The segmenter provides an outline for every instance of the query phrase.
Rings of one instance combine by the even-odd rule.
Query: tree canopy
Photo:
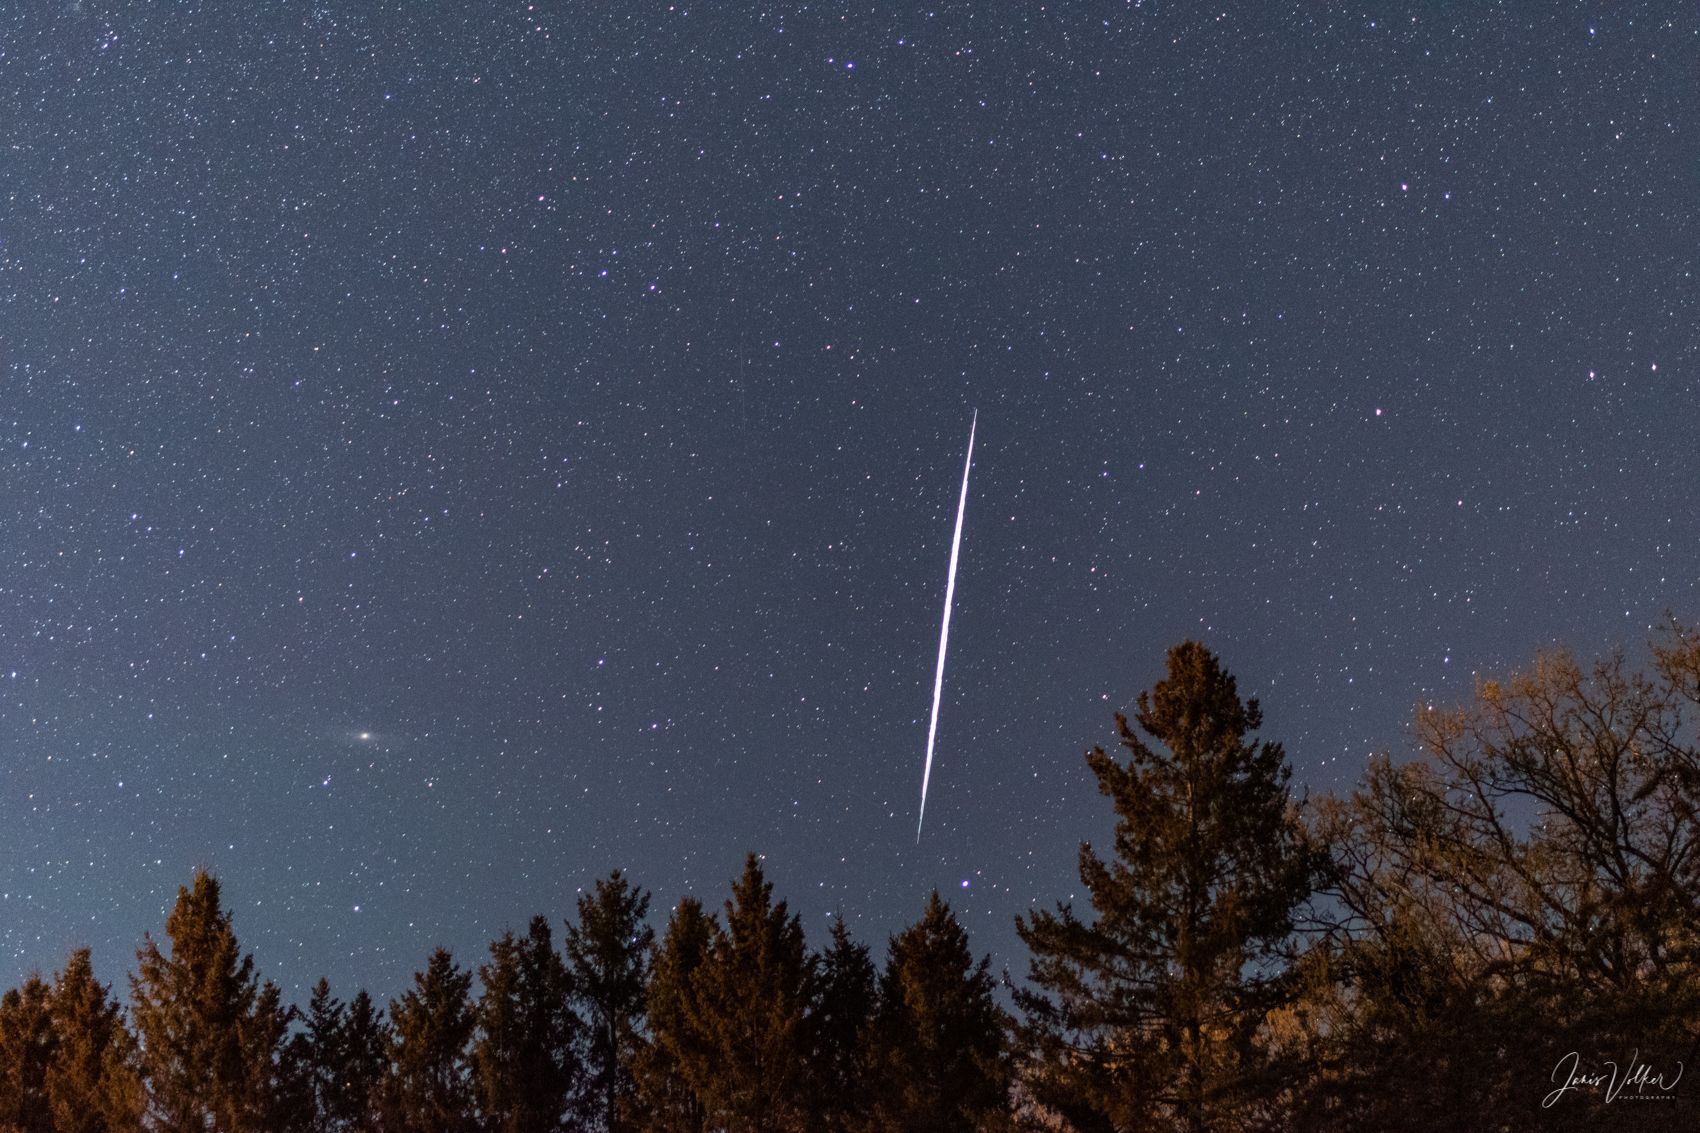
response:
[[[1114,857],[1108,860],[1083,843],[1078,866],[1094,915],[1084,919],[1066,904],[1019,919],[1018,931],[1031,952],[1031,989],[1020,996],[1035,1064],[1031,1081],[1038,1097],[1085,1128],[1177,1128],[1192,1133],[1253,1123],[1269,1088],[1255,1040],[1267,1014],[1292,994],[1288,961],[1296,912],[1313,891],[1322,863],[1309,847],[1288,791],[1289,771],[1281,745],[1249,738],[1262,724],[1258,701],[1241,702],[1235,680],[1206,648],[1189,641],[1168,651],[1167,677],[1138,697],[1134,722],[1117,713],[1116,728],[1125,763],[1094,747],[1086,759],[1115,812]]]

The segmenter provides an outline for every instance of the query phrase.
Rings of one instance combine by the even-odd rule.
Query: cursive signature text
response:
[[[1543,1099],[1541,1108],[1549,1108],[1570,1090],[1603,1090],[1604,1100],[1608,1105],[1622,1096],[1639,1100],[1669,1100],[1682,1076],[1684,1068],[1682,1062],[1677,1062],[1674,1076],[1670,1076],[1639,1060],[1639,1049],[1632,1053],[1627,1067],[1621,1070],[1617,1062],[1603,1059],[1601,1065],[1610,1070],[1582,1070],[1579,1051],[1564,1055],[1552,1071],[1551,1080],[1560,1084]],[[1631,1088],[1634,1093],[1625,1095],[1624,1091]]]

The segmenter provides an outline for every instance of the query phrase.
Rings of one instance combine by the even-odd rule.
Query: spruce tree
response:
[[[147,1082],[152,1125],[169,1130],[216,1128],[225,1133],[262,1133],[284,1122],[280,1058],[289,1013],[280,1004],[275,986],[260,983],[251,956],[242,955],[227,912],[221,906],[219,885],[212,876],[202,871],[190,887],[181,888],[165,928],[172,946],[166,955],[149,934],[138,952],[138,972],[131,979],[134,1021],[142,1047],[141,1065]]]
[[[569,977],[561,957],[556,953],[548,920],[541,915],[532,919],[524,939],[507,932],[491,946],[491,961],[479,969],[483,992],[477,1008],[478,1029],[473,1057],[486,1133],[548,1133],[561,1128],[578,1069],[577,1020],[569,1007]]]
[[[368,993],[361,989],[351,1000],[343,1016],[337,1081],[329,1099],[335,1127],[344,1133],[370,1133],[378,1128],[378,1105],[389,1067],[390,1029]]]
[[[807,1012],[812,992],[812,974],[801,925],[782,900],[775,905],[757,854],[751,853],[725,907],[725,928],[715,931],[708,958],[695,976],[686,1014],[698,1045],[688,1048],[680,1068],[708,1113],[711,1125],[736,1133],[786,1133],[806,1127],[808,1076],[806,1054],[811,1042]]]
[[[447,950],[439,947],[431,954],[425,972],[415,973],[415,985],[389,1006],[393,1032],[391,1059],[393,1072],[388,1081],[384,1103],[384,1124],[413,1133],[477,1133],[476,1109],[470,1050],[477,1018],[469,996],[472,975],[460,969]]]
[[[676,905],[660,945],[655,950],[644,1002],[652,1040],[638,1049],[633,1064],[636,1104],[640,1117],[639,1127],[651,1133],[698,1133],[705,1128],[705,1110],[683,1071],[685,1063],[695,1063],[708,1057],[690,1018],[697,977],[708,958],[717,926],[699,902],[687,895]]]
[[[378,1105],[388,1066],[390,1035],[379,1013],[374,1009],[370,996],[362,989],[348,1006],[331,994],[328,981],[320,979],[313,989],[307,1010],[300,1015],[303,1025],[291,1041],[300,1076],[302,1098],[300,1127],[313,1133],[369,1133],[378,1128]]]
[[[580,897],[577,906],[578,920],[567,927],[565,949],[572,978],[573,998],[586,1027],[586,1057],[580,1110],[594,1129],[622,1133],[630,1129],[634,1089],[632,1064],[642,1042],[650,954],[655,932],[645,922],[651,897],[644,889],[631,885],[617,869],[607,879],[597,881],[593,892]]]
[[[1258,703],[1241,703],[1234,679],[1204,647],[1190,641],[1169,651],[1166,678],[1137,700],[1136,730],[1121,713],[1115,718],[1126,764],[1095,748],[1087,760],[1115,811],[1114,859],[1107,862],[1083,844],[1078,865],[1096,917],[1083,921],[1067,903],[1016,921],[1031,954],[1031,989],[1020,996],[1033,1058],[1032,1088],[1039,1099],[1086,1129],[1176,1128],[1191,1133],[1237,1129],[1252,1120],[1260,1099],[1274,1092],[1261,1075],[1255,1038],[1263,1020],[1292,994],[1287,952],[1297,907],[1310,895],[1320,875],[1320,860],[1303,839],[1288,792],[1289,771],[1280,745],[1247,739],[1262,723]]]
[[[312,1098],[307,1076],[307,1066],[291,1039],[291,1024],[300,1016],[295,1008],[282,1002],[280,989],[269,980],[260,984],[253,1009],[240,1023],[244,1084],[239,1096],[242,1115],[235,1124],[236,1129],[264,1130],[270,1133],[295,1133],[311,1122]]]
[[[322,977],[314,987],[303,1019],[304,1027],[298,1038],[311,1104],[311,1115],[307,1126],[311,1133],[335,1133],[341,1129],[336,1110],[342,1075],[345,1043],[346,1009],[342,1001],[332,995],[328,981]]]
[[[973,959],[966,933],[934,890],[921,919],[892,939],[880,986],[872,1040],[874,1127],[892,1133],[968,1133],[992,1126],[1007,1113],[1011,1070],[1006,1048],[1004,1015],[993,998],[996,982],[989,972],[989,958]]]
[[[134,1039],[126,1027],[119,1002],[93,976],[90,950],[86,948],[74,952],[55,982],[50,1007],[56,1047],[46,1073],[46,1087],[54,1127],[57,1133],[134,1133],[140,1129],[145,1099],[137,1064],[138,1053]]]
[[[866,1042],[873,1018],[877,992],[875,968],[867,946],[853,940],[841,916],[834,919],[828,946],[815,960],[817,978],[812,1030],[815,1045],[812,1057],[814,1127],[829,1131],[861,1129],[869,1104],[869,1071]]]
[[[54,1055],[54,1032],[50,1013],[51,987],[37,975],[31,975],[20,988],[7,990],[0,998],[0,1129],[10,1133],[53,1133],[47,1094],[47,1074]]]

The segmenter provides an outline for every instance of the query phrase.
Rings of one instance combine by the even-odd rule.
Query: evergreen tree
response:
[[[145,1098],[136,1064],[138,1053],[134,1039],[125,1025],[119,1002],[93,976],[90,950],[86,948],[74,952],[55,982],[50,1006],[56,1047],[46,1074],[46,1087],[54,1127],[58,1133],[134,1133],[140,1129]]]
[[[298,1039],[311,1105],[311,1113],[307,1128],[313,1133],[335,1133],[342,1128],[336,1109],[342,1083],[342,1065],[345,1055],[346,1009],[342,1001],[332,995],[328,981],[322,977],[314,987],[304,1017],[304,1027]]]
[[[581,896],[577,904],[578,922],[567,926],[565,949],[572,978],[574,1001],[586,1025],[586,1063],[581,1110],[595,1128],[611,1133],[625,1133],[630,1127],[634,1091],[632,1063],[641,1045],[645,1013],[644,999],[655,932],[645,923],[651,897],[642,888],[631,886],[617,869],[607,879],[597,881],[592,893]]]
[[[51,987],[37,975],[31,975],[20,989],[8,989],[0,1000],[0,1129],[10,1133],[53,1133],[47,1091],[47,1072],[55,1054],[54,1033],[50,1011]]]
[[[1116,813],[1113,863],[1083,844],[1078,866],[1097,919],[1084,922],[1067,904],[1016,921],[1031,954],[1031,990],[1019,995],[1033,1058],[1031,1085],[1038,1100],[1085,1129],[1175,1128],[1195,1133],[1244,1127],[1274,1089],[1262,1074],[1256,1037],[1267,1016],[1293,995],[1288,947],[1297,910],[1320,878],[1321,864],[1302,836],[1287,789],[1290,773],[1279,745],[1247,739],[1262,724],[1258,702],[1241,703],[1234,679],[1205,648],[1191,641],[1168,651],[1167,678],[1138,698],[1137,731],[1118,713],[1117,733],[1130,759],[1123,765],[1097,747],[1087,760]]]
[[[863,1125],[869,1102],[869,1077],[865,1043],[873,1018],[876,999],[876,972],[867,947],[852,939],[841,916],[834,919],[829,945],[816,959],[816,1000],[813,1010],[814,1128],[832,1131],[860,1129]]]
[[[470,1051],[477,1017],[469,997],[472,974],[461,970],[445,948],[434,950],[423,973],[415,973],[415,985],[389,1006],[392,1025],[392,1074],[388,1080],[384,1105],[386,1126],[411,1133],[477,1133],[475,1096]]]
[[[635,1094],[642,1128],[652,1133],[702,1133],[706,1118],[700,1101],[684,1074],[683,1065],[704,1060],[708,1055],[689,1018],[698,976],[708,958],[717,926],[699,902],[687,895],[675,907],[665,935],[654,955],[645,1001],[652,1041],[638,1049],[633,1062]]]
[[[751,853],[725,907],[726,927],[715,931],[707,960],[694,975],[686,1015],[695,1043],[685,1048],[680,1069],[704,1106],[712,1126],[734,1133],[788,1133],[806,1126],[808,1074],[806,1054],[811,1042],[807,1012],[812,994],[812,974],[801,925],[782,900],[775,905],[757,855]]]
[[[369,1133],[378,1128],[378,1104],[389,1067],[390,1030],[368,993],[362,990],[357,992],[344,1013],[341,1029],[337,1080],[329,1098],[335,1127],[345,1133]]]
[[[295,1133],[311,1122],[312,1096],[307,1074],[308,1068],[291,1039],[291,1024],[300,1016],[295,1007],[283,1004],[279,988],[268,979],[259,986],[253,1008],[240,1023],[244,1076],[243,1088],[239,1094],[242,1116],[235,1125],[239,1129],[267,1130],[276,1133]]]
[[[307,1011],[302,1015],[303,1027],[292,1039],[300,1075],[302,1127],[314,1133],[370,1133],[378,1127],[377,1105],[388,1067],[389,1033],[366,991],[359,991],[349,1006],[331,994],[328,981],[320,979],[313,989]]]
[[[548,920],[539,915],[531,920],[527,936],[518,940],[509,931],[491,945],[491,961],[479,969],[483,992],[477,1010],[478,1031],[473,1058],[486,1133],[548,1133],[561,1128],[577,1073],[577,1020],[569,1006],[569,977],[561,957],[555,952]]]
[[[1011,1072],[1005,1041],[1005,1017],[994,1001],[995,980],[989,973],[989,958],[974,962],[966,933],[934,890],[921,919],[892,939],[881,982],[872,1041],[874,1127],[892,1133],[967,1133],[991,1127],[1007,1114]]]
[[[153,1126],[170,1131],[216,1128],[223,1133],[255,1133],[276,1128],[284,1121],[280,1057],[289,1014],[279,1003],[276,987],[260,983],[251,956],[242,955],[227,912],[221,907],[219,884],[203,871],[190,887],[181,888],[165,928],[172,947],[167,956],[149,935],[138,953],[139,972],[131,978],[134,1019],[142,1047],[141,1065],[146,1078]]]

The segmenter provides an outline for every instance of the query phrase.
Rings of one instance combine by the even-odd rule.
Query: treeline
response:
[[[1117,818],[1111,846],[1079,850],[1087,908],[1060,904],[1016,920],[1030,966],[1004,1011],[995,980],[938,894],[877,958],[841,924],[815,949],[751,855],[719,912],[684,897],[656,936],[647,893],[616,872],[582,897],[558,944],[548,917],[495,941],[473,971],[439,948],[403,995],[381,1008],[361,991],[345,1003],[321,980],[304,1008],[287,1005],[239,947],[216,880],[203,873],[179,893],[161,944],[145,938],[126,1004],[96,980],[82,950],[51,980],[32,978],[0,1000],[0,1131],[7,1133],[271,1133],[401,1133],[917,1131],[1325,1131],[1694,1128],[1699,1117],[1682,1074],[1700,1047],[1700,760],[1691,715],[1700,707],[1700,641],[1678,628],[1654,645],[1648,673],[1613,657],[1587,670],[1560,654],[1503,683],[1486,682],[1459,708],[1419,708],[1415,760],[1375,759],[1348,796],[1295,799],[1281,745],[1256,738],[1262,715],[1210,652],[1191,642],[1169,651],[1167,675],[1116,721],[1120,750],[1086,757]]]
[[[146,939],[132,983],[128,1024],[117,1000],[93,979],[87,950],[78,951],[52,983],[33,977],[0,1004],[0,1129],[38,1133],[163,1130],[470,1133],[580,1129],[617,1130],[966,1128],[1001,1111],[1011,1083],[1011,1062],[987,960],[972,958],[966,933],[935,893],[918,921],[891,939],[882,970],[837,921],[822,951],[809,952],[799,920],[775,899],[753,853],[718,918],[688,897],[675,906],[660,942],[646,923],[649,896],[616,872],[583,897],[557,948],[548,918],[534,917],[523,936],[505,932],[474,975],[438,948],[408,990],[381,1012],[363,990],[345,1004],[321,979],[304,1010],[288,1007],[239,948],[215,878],[202,872],[181,892],[166,925],[168,951]]]

